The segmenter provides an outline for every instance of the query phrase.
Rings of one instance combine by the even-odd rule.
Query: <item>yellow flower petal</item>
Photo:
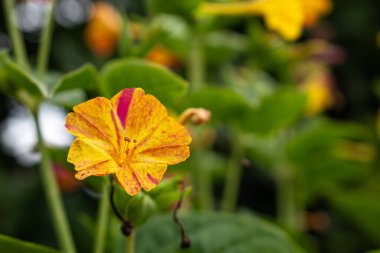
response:
[[[187,146],[191,141],[191,138],[186,129],[181,125],[171,118],[167,117],[160,125],[154,133],[153,135],[149,136],[139,143],[136,152],[136,161],[143,162],[153,162],[171,164],[175,164],[183,161],[187,159],[189,155],[189,150]]]
[[[160,124],[154,133],[143,140],[140,141],[138,145],[137,151],[143,151],[147,149],[174,146],[184,146],[190,144],[191,138],[189,134],[185,127],[180,124],[170,117],[166,117]]]
[[[111,142],[107,138],[107,137],[100,132],[99,129],[90,123],[77,113],[71,112],[67,116],[65,125],[68,131],[75,136],[81,138],[85,139],[110,153],[114,152],[114,148]]]
[[[111,174],[117,172],[115,171],[119,171],[120,167],[113,161],[115,160],[109,160],[94,165],[90,167],[83,169],[79,170],[75,175],[75,179],[82,180],[90,176],[103,176]]]
[[[119,167],[112,157],[105,151],[99,147],[94,144],[79,138],[72,143],[69,152],[68,157],[68,161],[74,164],[77,171],[79,171],[76,176],[79,179],[83,179],[91,175],[99,175],[97,176],[113,173],[119,169]]]
[[[145,95],[138,101],[130,106],[126,122],[125,131],[125,136],[133,140],[141,141],[150,135],[152,135],[160,124],[167,116],[167,111],[165,107],[154,97],[150,95]]]
[[[130,109],[134,107],[136,103],[138,103],[145,94],[144,90],[140,88],[132,88],[128,89],[125,89],[121,91],[117,94],[111,98],[111,103],[117,116],[118,116],[118,120],[122,129],[125,129],[125,127],[127,119]]]
[[[141,189],[142,187],[139,181],[138,180],[136,175],[132,170],[129,165],[122,168],[116,172],[116,176],[119,183],[129,195],[133,196],[137,194]]]
[[[109,100],[102,97],[98,97],[73,107],[74,113],[70,113],[66,121],[66,127],[70,133],[77,137],[87,138],[95,143],[99,146],[106,148],[107,152],[117,152],[119,144],[118,145],[119,134],[116,125],[116,119]]]
[[[170,165],[176,164],[181,162],[185,160],[189,157],[190,153],[189,148],[188,146],[173,146],[171,147],[166,147],[151,149],[146,150],[138,154],[137,157],[135,161],[149,163],[164,163]]]
[[[293,40],[297,39],[300,35],[303,27],[304,15],[302,7],[300,0],[262,0],[251,3],[255,4],[254,9],[263,15],[266,24],[270,29],[275,31],[281,34],[284,38],[289,40]]]
[[[161,180],[167,168],[167,164],[147,163],[134,163],[130,165],[130,166],[133,170],[138,180],[140,185],[144,188],[144,190],[148,191],[155,187]]]

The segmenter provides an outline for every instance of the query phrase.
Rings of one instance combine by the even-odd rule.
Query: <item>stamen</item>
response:
[[[124,145],[123,150],[121,154],[121,156],[127,152],[128,150],[129,143],[131,142],[131,139],[127,137],[122,138],[124,139]]]
[[[122,152],[120,153],[119,158],[120,162],[126,161],[132,156],[133,152],[137,147],[138,140],[134,139],[133,140],[128,137],[123,137],[124,143],[124,147],[122,148]],[[133,145],[131,148],[130,143],[133,143]]]

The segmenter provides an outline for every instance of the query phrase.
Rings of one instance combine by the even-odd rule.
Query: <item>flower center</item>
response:
[[[124,144],[122,145],[120,155],[119,153],[119,158],[118,160],[119,164],[123,164],[126,163],[131,160],[132,157],[136,148],[137,141],[138,140],[134,139],[133,140],[127,137],[124,137],[123,140],[124,140]]]

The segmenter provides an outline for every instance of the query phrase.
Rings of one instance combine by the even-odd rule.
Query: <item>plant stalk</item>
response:
[[[199,167],[199,168],[207,170],[205,171],[201,171],[198,169],[199,178],[198,176],[199,181],[199,185],[200,203],[201,209],[208,210],[212,210],[214,206],[213,191],[213,182],[211,172],[206,169],[208,168],[203,168]]]
[[[194,186],[197,195],[196,202],[197,208],[204,210],[212,210],[214,206],[213,189],[213,181],[211,172],[206,165],[206,168],[202,159],[205,149],[203,146],[199,146],[193,151],[193,155],[196,159],[198,161],[193,171],[193,177],[192,182]]]
[[[193,35],[192,35],[188,61],[188,73],[189,79],[191,86],[191,90],[194,91],[200,90],[204,85],[204,75],[205,67],[202,43],[202,35],[197,26],[195,26],[194,30],[195,30]]]
[[[104,184],[102,191],[101,200],[100,198],[99,207],[97,221],[97,228],[95,240],[94,253],[103,253],[105,248],[105,242],[109,216],[109,208],[110,204],[108,198],[108,188],[106,184]]]
[[[130,37],[129,26],[129,21],[128,16],[126,12],[124,4],[125,4],[125,1],[121,0],[118,1],[119,8],[121,15],[121,31],[119,37],[120,35],[118,42],[118,52],[120,57],[127,57],[131,52],[132,45],[132,41]]]
[[[22,36],[16,24],[16,18],[13,14],[14,6],[14,0],[4,0],[3,3],[4,9],[4,13],[6,20],[8,30],[13,46],[14,52],[16,59],[16,60],[21,67],[28,71],[30,71],[30,67],[27,59],[26,54],[25,46],[22,39]]]
[[[231,212],[235,211],[237,203],[242,173],[242,166],[241,161],[243,154],[242,149],[238,140],[234,140],[231,144],[232,153],[230,158],[228,162],[228,169],[226,177],[226,181],[221,204],[221,210]]]
[[[275,168],[275,178],[277,186],[277,217],[279,224],[283,225],[287,229],[292,232],[297,232],[300,228],[300,222],[297,207],[295,196],[294,181],[293,177],[292,172],[288,166],[280,165]]]
[[[34,113],[34,117],[38,138],[38,142],[39,150],[41,154],[40,174],[42,181],[42,185],[46,195],[48,207],[52,218],[53,224],[58,242],[60,247],[63,252],[68,253],[74,253],[76,252],[72,236],[70,231],[69,226],[65,212],[63,202],[60,193],[59,188],[57,184],[53,173],[53,169],[51,159],[48,151],[44,143],[42,136],[41,130],[38,119],[38,113]]]
[[[43,30],[42,31],[41,39],[40,44],[38,49],[37,62],[37,76],[39,79],[43,79],[46,73],[46,72],[50,50],[53,29],[54,23],[54,17],[56,4],[56,0],[51,0],[51,9],[48,15],[47,14],[45,25]]]
[[[126,246],[126,253],[135,253],[135,240],[136,232],[134,229],[131,234],[127,237],[126,241],[127,245]]]

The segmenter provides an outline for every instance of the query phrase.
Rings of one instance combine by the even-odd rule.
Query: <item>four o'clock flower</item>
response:
[[[168,116],[166,108],[152,95],[146,95],[141,88],[123,89],[110,100],[103,97],[97,97],[74,107],[72,112],[67,116],[66,123],[67,130],[76,137],[69,150],[68,161],[75,165],[76,178],[81,180],[93,175],[100,176],[114,173],[118,181],[128,194],[133,195],[137,194],[142,188],[148,191],[155,187],[161,180],[167,168],[167,165],[176,164],[185,160],[190,156],[188,144],[192,141],[186,129],[172,118]]]

